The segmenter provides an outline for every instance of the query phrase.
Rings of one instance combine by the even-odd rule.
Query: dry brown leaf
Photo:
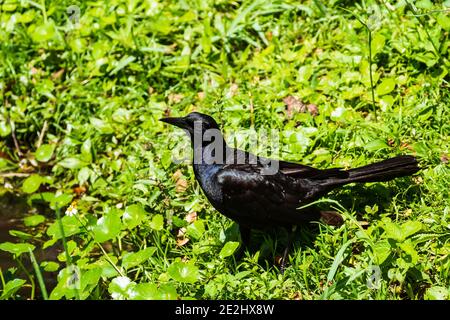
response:
[[[176,189],[175,187],[176,192],[181,193],[187,190],[188,184],[187,180],[181,178],[176,181]]]
[[[418,176],[414,176],[413,178],[412,176],[412,180],[417,184],[421,184],[423,181],[422,177]]]
[[[169,104],[176,104],[180,102],[181,102],[185,95],[177,93],[171,93],[173,94],[169,94],[168,97]]]
[[[204,99],[206,96],[205,92],[201,91],[202,92],[198,92],[197,95],[199,100],[204,100]]]
[[[389,138],[388,141],[388,145],[392,147],[393,146],[395,145],[395,141],[393,139]]]
[[[283,101],[287,107],[287,116],[291,119],[294,114],[295,113],[302,113],[306,111],[306,105],[296,98],[297,97],[291,96],[289,96],[283,99]]]
[[[303,297],[301,292],[295,292],[293,296],[292,295],[292,300],[303,300]]]
[[[175,182],[176,186],[175,188],[176,192],[182,193],[183,192],[187,189],[188,185],[188,181],[182,177],[184,176],[180,170],[177,170],[172,176],[172,178]]]
[[[186,215],[185,220],[189,223],[191,223],[197,220],[197,213],[195,212],[191,212]]]
[[[178,169],[172,176],[172,178],[175,182],[176,181],[182,177],[183,175],[181,171],[181,170]]]
[[[53,80],[58,80],[56,79],[62,78],[60,77],[64,74],[65,70],[64,68],[61,69],[53,73],[52,74],[51,76]]]
[[[183,238],[186,232],[186,228],[182,227],[184,228],[181,228],[179,229],[177,234],[177,238]]]
[[[309,104],[307,107],[307,108],[309,112],[312,116],[316,116],[320,113],[319,112],[317,105],[313,104]]]
[[[73,192],[79,196],[80,195],[84,194],[87,190],[85,186],[78,186],[74,188],[73,187]]]
[[[180,247],[186,244],[189,240],[188,238],[182,238],[184,239],[178,239],[176,242],[176,244],[179,248]]]
[[[235,83],[233,83],[230,87],[229,92],[229,96],[231,97],[235,96],[238,92],[239,88],[237,84]]]

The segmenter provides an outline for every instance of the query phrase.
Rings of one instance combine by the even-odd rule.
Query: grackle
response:
[[[394,157],[380,162],[349,170],[335,168],[322,170],[301,164],[258,157],[250,153],[227,146],[216,122],[211,116],[194,112],[184,117],[172,117],[159,119],[164,122],[185,129],[190,136],[193,150],[193,167],[195,176],[209,201],[217,211],[238,223],[243,244],[242,248],[249,243],[251,229],[265,229],[279,226],[294,230],[296,226],[312,221],[320,221],[337,226],[342,223],[342,219],[336,212],[320,211],[316,206],[308,206],[300,210],[298,208],[313,202],[335,188],[354,182],[379,182],[413,174],[419,170],[417,160],[412,156],[406,155]],[[284,269],[293,231],[291,232],[281,263],[281,271]]]

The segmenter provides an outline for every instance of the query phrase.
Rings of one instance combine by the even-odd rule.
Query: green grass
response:
[[[450,184],[449,153],[450,121],[449,60],[450,2],[412,1],[237,1],[157,1],[122,0],[89,2],[0,0],[0,182],[0,192],[26,195],[31,209],[23,214],[27,232],[15,232],[16,242],[32,243],[34,247],[0,243],[0,249],[11,253],[19,266],[1,271],[0,298],[26,299],[21,286],[39,289],[36,274],[48,278],[55,270],[59,274],[57,287],[48,289],[50,299],[135,299],[448,299],[450,286]],[[322,168],[359,166],[400,154],[414,154],[420,159],[423,169],[417,176],[383,183],[348,186],[320,201],[320,207],[342,211],[346,223],[338,228],[316,224],[298,231],[287,270],[282,276],[275,261],[282,252],[288,235],[282,230],[253,234],[252,246],[239,262],[231,255],[240,236],[234,223],[214,210],[203,195],[189,165],[173,163],[173,153],[188,142],[180,133],[157,120],[165,115],[182,116],[193,110],[211,114],[229,131],[269,128],[281,132],[280,157]],[[54,262],[38,261],[40,269],[29,269],[28,277],[21,272],[30,252],[63,245],[65,249]],[[318,107],[319,115],[297,112],[288,115],[283,99],[289,96]],[[70,25],[67,8],[75,3],[80,9],[79,24]],[[70,261],[80,269],[81,279],[78,287],[67,286],[72,275]],[[78,214],[61,218],[65,232],[61,232],[56,212],[64,213],[72,202]],[[381,273],[376,288],[366,283],[378,265]],[[185,216],[197,212],[197,221],[188,223]],[[182,244],[181,228],[189,242]]]

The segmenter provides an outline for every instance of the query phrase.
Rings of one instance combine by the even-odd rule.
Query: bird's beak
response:
[[[187,125],[186,120],[182,117],[169,117],[165,118],[162,118],[158,120],[178,127],[185,129]]]

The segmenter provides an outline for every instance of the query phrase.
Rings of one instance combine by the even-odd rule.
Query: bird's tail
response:
[[[406,155],[404,156],[399,156],[376,163],[345,171],[346,175],[341,177],[331,177],[325,181],[324,180],[323,186],[328,186],[332,187],[355,182],[379,182],[391,180],[395,178],[411,175],[420,170],[416,157]]]

